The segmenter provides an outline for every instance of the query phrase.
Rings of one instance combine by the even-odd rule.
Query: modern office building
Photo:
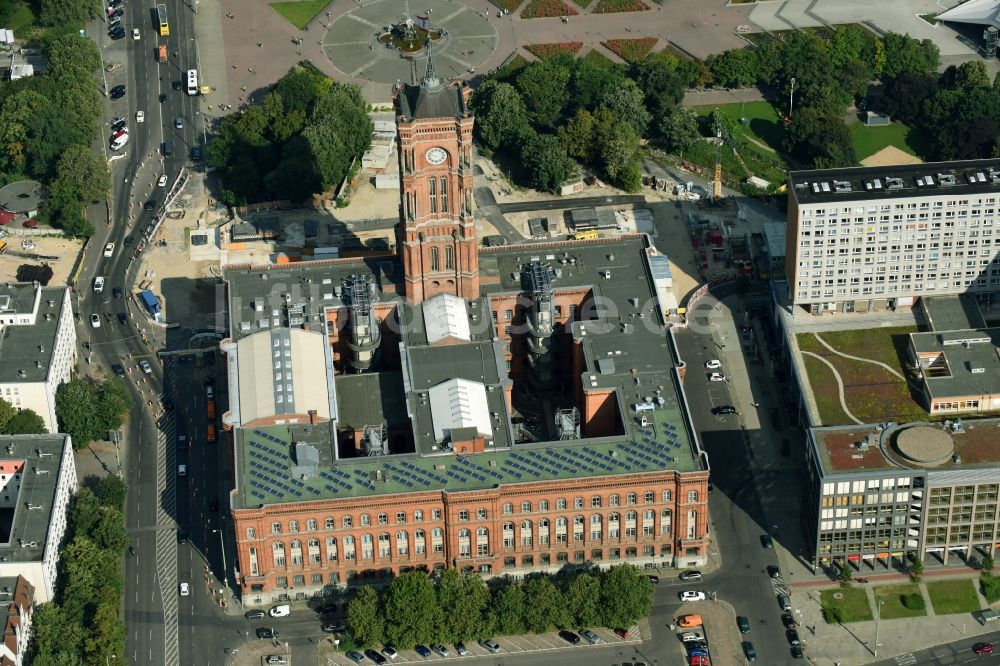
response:
[[[1000,159],[985,160],[791,172],[789,178],[786,272],[791,302],[815,314],[826,312],[860,312],[911,306],[918,298],[943,294],[971,293],[986,301],[1000,290],[1000,265],[995,238],[1000,194]]]
[[[71,441],[69,435],[0,435],[0,545],[0,578],[23,577],[32,585],[36,603],[43,603],[52,600],[55,590],[60,550],[66,529],[69,503],[78,485]]]
[[[552,571],[574,564],[696,565],[706,561],[708,545],[707,463],[691,425],[682,385],[683,369],[663,319],[656,270],[660,256],[646,237],[478,248],[471,191],[471,126],[466,87],[442,85],[430,65],[421,85],[396,89],[401,189],[400,256],[318,261],[282,266],[229,266],[225,273],[230,295],[231,333],[221,345],[229,363],[230,402],[223,421],[231,427],[236,486],[230,498],[237,544],[237,577],[247,604],[265,604],[408,570],[454,568],[487,576]]]
[[[815,567],[826,568],[846,562],[863,572],[902,568],[915,559],[931,565],[976,561],[1000,548],[1000,520],[998,494],[1000,487],[1000,458],[995,447],[1000,433],[1000,419],[953,422],[838,426],[813,428],[808,431],[809,499],[803,517]]]
[[[69,290],[66,286],[42,287],[36,283],[0,283],[0,397],[8,401],[17,409],[32,409],[43,419],[49,432],[58,431],[55,409],[55,394],[60,385],[69,381],[76,358],[76,332],[73,321]]]

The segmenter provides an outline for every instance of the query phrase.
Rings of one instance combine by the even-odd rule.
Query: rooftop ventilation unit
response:
[[[853,188],[852,184],[848,181],[834,181],[834,187],[835,191],[839,193],[845,193],[852,192]]]
[[[966,174],[966,178],[970,184],[985,183],[987,179],[985,173],[981,172],[974,172],[976,173]]]
[[[955,186],[957,183],[955,176],[951,174],[943,174],[939,173],[937,177],[940,185],[946,187]]]
[[[899,190],[904,188],[904,181],[900,178],[893,177],[889,177],[885,179],[886,188],[891,191],[895,190]]]
[[[881,191],[883,188],[882,181],[879,179],[875,179],[870,181],[865,181],[864,185],[866,190],[873,191]]]

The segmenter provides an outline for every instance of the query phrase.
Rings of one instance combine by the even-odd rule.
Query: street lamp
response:
[[[793,102],[794,90],[796,82],[796,78],[792,77],[790,81],[790,91],[789,108],[788,117],[791,118],[792,116]]]
[[[880,598],[878,601],[877,608],[876,624],[875,641],[873,653],[873,656],[876,660],[877,658],[879,643],[879,633],[881,613],[881,608],[884,602],[884,598]]]
[[[225,587],[228,587],[228,571],[226,565],[223,534],[221,527],[220,529],[214,529],[211,531],[219,534],[221,553],[222,558],[223,574],[223,582]]]

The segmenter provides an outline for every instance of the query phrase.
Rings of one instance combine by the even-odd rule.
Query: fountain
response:
[[[428,42],[435,42],[444,36],[444,32],[430,26],[429,10],[422,15],[417,15],[416,20],[407,13],[399,22],[384,27],[382,33],[378,35],[377,40],[388,48],[397,49],[403,57],[413,56],[421,52]]]

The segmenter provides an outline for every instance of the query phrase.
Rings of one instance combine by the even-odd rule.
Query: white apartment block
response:
[[[1000,289],[1000,160],[985,160],[790,172],[786,245],[786,273],[791,302],[816,314],[824,312],[858,312],[909,307],[921,296],[970,293],[987,304]]]
[[[60,550],[67,526],[68,507],[78,485],[71,440],[69,435],[0,435],[0,578],[22,576],[34,587],[35,603],[43,603],[52,599],[55,591]]]
[[[0,283],[0,396],[18,409],[31,409],[41,416],[49,432],[54,433],[58,430],[55,409],[55,393],[61,384],[69,381],[76,359],[76,332],[73,320],[69,289],[64,286],[42,287],[36,283],[8,283]]]

